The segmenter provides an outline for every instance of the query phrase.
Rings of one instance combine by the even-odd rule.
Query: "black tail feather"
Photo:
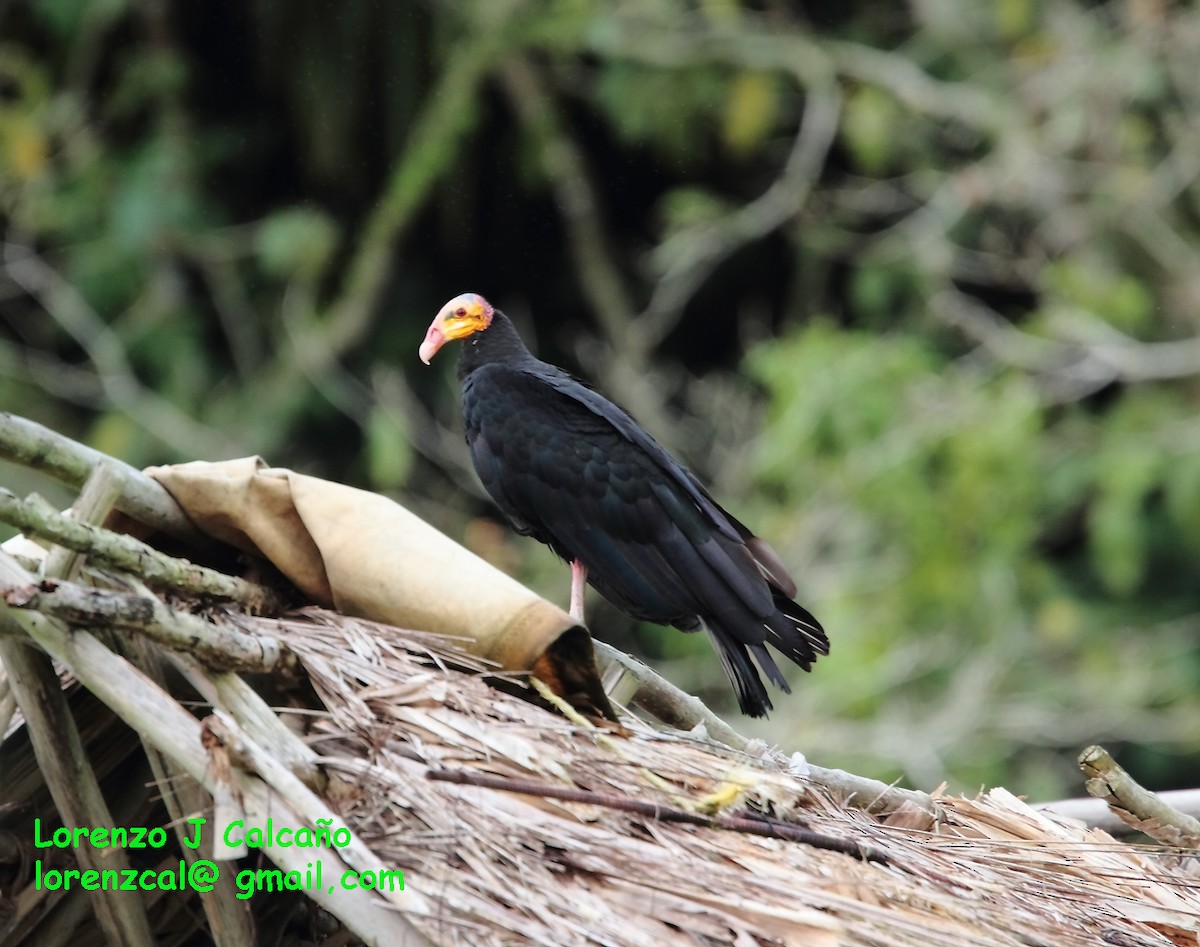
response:
[[[706,629],[735,692],[742,712],[751,717],[764,717],[773,707],[766,689],[744,645],[718,625],[706,622]],[[783,678],[768,654],[766,659],[778,677]],[[765,650],[760,644],[757,649]],[[775,679],[768,669],[768,675]]]
[[[820,624],[805,608],[777,593],[774,598],[776,610],[764,623],[768,641],[789,659],[807,671],[820,655],[829,654],[829,640]]]
[[[787,680],[764,643],[745,643],[745,634],[736,634],[725,628],[720,621],[710,616],[705,619],[705,626],[735,691],[742,713],[752,717],[764,717],[773,706],[755,663],[761,668],[767,679],[786,693],[792,693]],[[776,611],[761,625],[765,631],[765,640],[793,662],[808,672],[819,655],[829,654],[829,642],[820,624],[805,608],[775,592]]]
[[[789,684],[765,645],[750,645],[749,650],[770,681],[786,693],[791,693]]]

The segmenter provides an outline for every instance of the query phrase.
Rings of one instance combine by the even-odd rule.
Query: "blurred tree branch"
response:
[[[1018,328],[978,300],[948,287],[930,299],[931,309],[938,318],[956,328],[983,347],[998,362],[1037,374],[1053,404],[1078,400],[1113,382],[1139,383],[1200,375],[1200,337],[1168,342],[1140,342],[1093,315],[1078,312],[1070,324],[1060,321],[1060,338],[1038,336]]]
[[[165,444],[184,456],[200,453],[212,457],[226,456],[230,450],[236,451],[236,438],[198,422],[175,405],[141,383],[127,359],[122,340],[88,303],[81,293],[30,247],[6,240],[3,247],[3,267],[8,276],[40,304],[45,311],[86,353],[96,369],[98,382],[108,403],[127,414]]]
[[[635,14],[620,13],[603,30],[595,30],[585,38],[590,50],[615,59],[628,58],[663,68],[712,63],[755,69],[768,69],[797,76],[804,87],[825,85],[835,75],[885,88],[909,107],[936,117],[952,119],[972,128],[991,131],[1002,129],[1012,116],[1001,98],[971,84],[941,82],[927,73],[908,57],[856,43],[816,38],[801,29],[768,31],[746,16],[740,28],[720,30],[705,27],[681,29],[678,23]]]
[[[839,91],[830,81],[809,86],[803,116],[789,156],[780,176],[762,195],[718,221],[674,235],[658,247],[653,254],[659,275],[652,297],[636,328],[644,346],[651,347],[661,342],[682,316],[684,308],[719,263],[745,244],[771,233],[801,212],[821,172],[837,132],[840,112]]]
[[[619,269],[609,248],[598,200],[580,150],[564,129],[548,93],[549,82],[530,61],[513,58],[505,63],[500,72],[501,80],[519,118],[539,147],[542,166],[559,199],[558,205],[565,222],[575,264],[579,271],[583,288],[611,344],[621,347],[634,372],[641,374],[648,366],[649,349],[638,344],[638,336],[628,337],[635,318],[634,306]]]
[[[600,361],[606,389],[623,392],[623,400],[631,411],[669,443],[671,427],[665,409],[665,394],[650,376],[653,346],[638,329],[638,319],[623,277],[609,248],[597,196],[579,148],[562,125],[545,78],[531,62],[514,58],[504,65],[499,75],[515,111],[530,136],[537,144],[543,170],[556,194],[581,286],[602,328],[611,356]]]

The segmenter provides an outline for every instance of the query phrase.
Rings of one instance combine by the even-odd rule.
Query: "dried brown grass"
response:
[[[626,736],[593,730],[490,686],[477,674],[449,669],[475,664],[446,640],[314,610],[284,621],[241,619],[284,640],[299,656],[326,711],[309,719],[309,737],[330,774],[332,806],[386,863],[404,870],[407,887],[422,894],[425,913],[412,918],[434,942],[479,944],[845,944],[947,947],[994,945],[1196,944],[1200,921],[1200,893],[1186,861],[1167,850],[1120,843],[1106,834],[1036,812],[1002,788],[973,799],[941,797],[939,820],[900,816],[895,826],[839,802],[788,769],[788,760],[768,751],[758,757],[632,722]],[[607,807],[429,780],[430,768],[451,768],[687,808],[712,795],[831,836],[857,839],[887,853],[886,866],[801,844],[694,825],[671,824]]]

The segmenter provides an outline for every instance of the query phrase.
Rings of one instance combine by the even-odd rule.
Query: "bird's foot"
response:
[[[570,614],[580,625],[584,624],[584,595],[587,573],[587,567],[578,560],[573,560],[571,564],[572,574],[572,582],[570,606]]]

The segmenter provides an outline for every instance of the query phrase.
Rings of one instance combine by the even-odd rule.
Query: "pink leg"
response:
[[[587,568],[581,561],[573,560],[571,564],[572,574],[572,581],[570,611],[571,616],[580,624],[584,624],[584,595],[587,573]]]

